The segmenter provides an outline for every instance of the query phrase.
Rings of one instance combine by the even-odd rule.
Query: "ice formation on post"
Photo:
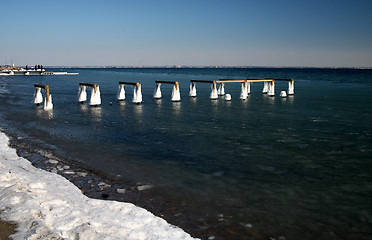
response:
[[[192,97],[196,97],[197,95],[196,90],[196,86],[194,82],[192,82],[190,83],[190,87],[189,96]]]
[[[264,82],[264,86],[262,92],[263,93],[268,93],[269,89],[269,82],[267,81]]]
[[[244,100],[247,99],[248,95],[248,90],[246,82],[242,82],[241,85],[241,90],[240,99]]]
[[[86,86],[80,86],[79,89],[78,97],[78,101],[82,103],[83,102],[87,100]]]
[[[53,109],[52,96],[50,93],[49,96],[46,96],[44,102],[44,110],[49,110]]]
[[[248,96],[250,94],[251,90],[251,82],[246,82],[247,94]]]
[[[224,84],[225,83],[221,83],[218,89],[218,95],[222,96],[225,95]]]
[[[117,99],[120,101],[125,100],[126,96],[125,98],[125,93],[124,84],[119,84],[117,96]]]
[[[93,106],[96,106],[101,104],[101,100],[99,87],[98,85],[94,85],[96,86],[92,88],[90,102],[89,104]]]
[[[33,97],[33,103],[35,104],[39,104],[43,102],[43,98],[41,92],[41,88],[39,87],[35,87],[35,91]]]
[[[161,89],[160,86],[161,88],[161,83],[157,83],[157,84],[154,94],[154,98],[159,99],[162,97]]]
[[[289,95],[293,95],[294,93],[294,83],[293,78],[292,80],[288,82],[288,93]]]
[[[214,81],[211,85],[211,88],[210,99],[215,100],[213,99],[218,99],[218,93],[217,89],[216,84]]]
[[[270,96],[274,96],[275,94],[275,83],[276,82],[272,81],[271,82],[269,85],[268,95]]]
[[[133,103],[137,103],[138,104],[142,102],[142,95],[141,88],[141,84],[137,83],[137,84],[133,86],[133,97],[132,101]]]
[[[172,101],[180,101],[181,99],[180,95],[180,91],[178,83],[177,83],[173,85],[173,88],[171,98]]]

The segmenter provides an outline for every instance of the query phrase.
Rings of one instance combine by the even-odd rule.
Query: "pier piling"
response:
[[[50,93],[50,86],[48,85],[38,84],[34,84],[35,90],[33,101],[33,103],[38,105],[42,103],[43,101],[42,92],[41,94],[41,89],[44,89],[46,92],[46,94],[44,102],[44,109],[47,110],[53,109],[52,97]]]

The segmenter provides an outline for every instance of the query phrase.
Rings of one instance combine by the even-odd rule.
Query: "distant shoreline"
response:
[[[311,67],[289,66],[113,66],[110,65],[106,66],[45,66],[45,68],[76,68],[99,69],[104,68],[111,69],[350,69],[371,70],[372,68],[372,67]]]
[[[164,65],[154,66],[150,65],[146,66],[131,66],[109,65],[94,65],[76,66],[72,65],[68,66],[60,65],[47,65],[42,68],[82,68],[93,69],[97,68],[98,69],[102,68],[115,69],[357,69],[364,70],[362,69],[371,70],[372,67],[322,67],[300,66],[229,66],[219,65],[215,66],[211,65],[205,65],[200,66],[196,65],[195,66],[187,65]],[[18,66],[0,65],[0,70],[20,70],[25,66],[20,65]]]

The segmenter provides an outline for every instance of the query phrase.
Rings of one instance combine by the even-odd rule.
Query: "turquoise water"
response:
[[[35,146],[46,151],[55,152],[69,161],[99,172],[103,176],[131,185],[149,185],[153,187],[143,191],[155,200],[168,203],[176,213],[174,221],[194,236],[206,239],[212,235],[217,239],[266,239],[270,237],[290,239],[368,239],[372,234],[372,149],[372,114],[372,70],[338,69],[227,68],[223,69],[48,69],[56,71],[80,72],[78,76],[38,76],[0,77],[0,112],[2,116],[1,127],[6,131],[13,132],[30,139]],[[295,95],[284,99],[278,96],[281,90],[287,90],[287,83],[277,81],[275,98],[262,94],[263,83],[252,83],[250,97],[246,101],[239,100],[240,84],[230,83],[225,85],[225,91],[233,96],[231,102],[209,99],[210,84],[197,84],[197,98],[188,97],[190,79],[215,80],[225,78],[237,79],[266,77],[295,79]],[[102,105],[97,107],[77,103],[78,82],[100,83]],[[47,112],[31,104],[34,83],[50,85],[54,106],[53,111]],[[115,99],[119,81],[141,81],[144,104],[138,105],[131,103],[132,87],[126,86],[127,100],[119,103]],[[171,86],[162,85],[163,98],[159,100],[152,99],[156,80],[180,81],[181,102],[171,102]]]

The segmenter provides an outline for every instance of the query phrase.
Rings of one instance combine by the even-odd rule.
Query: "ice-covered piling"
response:
[[[211,83],[211,88],[210,99],[214,100],[217,99],[218,99],[218,93],[216,85],[216,83],[214,80],[212,84]]]
[[[124,91],[124,101],[125,97],[124,85],[132,85],[133,87],[133,95],[132,102],[138,104],[142,103],[142,97],[141,84],[138,82],[119,82],[119,86],[123,85],[123,90],[121,91]],[[120,89],[119,90],[120,92]]]
[[[190,83],[190,87],[189,96],[192,97],[196,97],[197,95],[196,90],[196,86],[194,82],[192,82]]]
[[[275,81],[273,80],[268,84],[269,86],[268,93],[266,93],[270,96],[274,96],[275,94]]]
[[[93,106],[96,106],[101,104],[101,99],[99,86],[98,84],[86,83],[79,83],[79,90],[78,97],[78,101],[82,103],[87,100],[87,98],[86,87],[90,87],[92,88],[91,93],[90,102],[89,104]]]
[[[139,83],[135,83],[137,84],[133,85],[133,97],[132,102],[138,104],[140,104],[142,101],[142,97],[141,84]]]
[[[241,90],[240,99],[244,100],[247,99],[248,95],[248,91],[247,82],[242,82],[241,85]]]
[[[161,88],[161,83],[156,83],[156,88],[154,94],[154,98],[159,99],[162,97],[161,89],[160,86]]]
[[[94,84],[94,87],[92,88],[90,102],[89,104],[93,106],[97,106],[101,104],[101,100],[99,86],[98,84]]]
[[[224,85],[225,84],[221,82],[219,87],[218,90],[218,95],[222,96],[225,95]]]
[[[45,86],[46,94],[46,96],[44,102],[44,108],[45,110],[49,110],[53,109],[52,97],[50,93],[50,86]]]
[[[176,82],[175,83],[173,86],[172,95],[171,99],[173,102],[177,102],[181,100],[180,93],[179,84],[180,83]]]
[[[45,97],[44,104],[44,110],[49,110],[53,109],[52,97],[53,96],[49,94],[49,96],[47,97]]]
[[[158,81],[158,80],[154,82],[157,84],[157,88],[154,97],[157,98],[155,95],[156,95],[159,88],[160,96],[161,98],[160,85],[161,83],[168,84],[173,84],[172,92],[171,96],[171,100],[175,102],[177,102],[181,100],[180,93],[179,82],[175,81]]]
[[[262,92],[263,93],[268,93],[269,89],[269,82],[268,81],[264,81],[264,86]]]
[[[87,100],[86,86],[80,85],[79,88],[78,96],[78,100],[81,104],[82,103]]]
[[[125,91],[124,84],[119,84],[117,96],[117,99],[120,101],[125,100],[126,96],[125,98]]]
[[[288,80],[288,93],[289,95],[293,95],[294,93],[294,81],[292,78],[289,82]]]
[[[53,109],[52,98],[50,92],[50,86],[46,85],[38,84],[34,84],[35,90],[34,96],[33,103],[38,105],[43,102],[43,99],[41,91],[43,89],[46,91],[44,103],[44,109],[47,110]]]
[[[39,104],[43,102],[43,99],[41,91],[41,87],[36,87],[35,85],[35,91],[33,97],[33,101],[31,101],[35,104]]]

